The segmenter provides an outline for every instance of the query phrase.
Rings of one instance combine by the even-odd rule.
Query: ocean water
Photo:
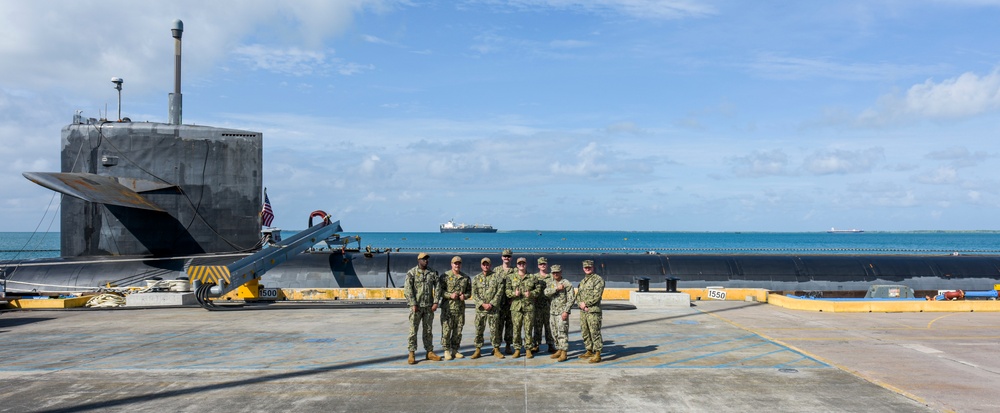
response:
[[[58,257],[60,250],[60,241],[58,232],[42,232],[38,233],[24,232],[0,232],[0,260],[24,259]]]
[[[356,233],[346,232],[341,235],[357,235],[361,237],[360,247],[406,251],[498,252],[505,248],[526,252],[548,252],[645,253],[651,251],[666,253],[803,254],[960,254],[1000,255],[1000,231],[980,231],[958,232],[947,231],[834,233],[819,232],[797,233],[726,232],[637,232],[615,231],[504,231],[493,234],[410,232],[382,232]],[[0,260],[58,257],[59,253],[59,233],[0,232]],[[290,237],[296,231],[283,231],[283,237]]]
[[[428,233],[361,233],[361,245],[381,249],[390,248],[405,251],[497,251],[507,248],[517,251],[534,252],[610,252],[643,253],[651,251],[662,253],[730,253],[753,254],[811,253],[834,254],[948,254],[957,252],[961,254],[1000,254],[1000,231],[944,232],[886,232],[840,233],[813,232],[805,233],[713,232],[637,232],[615,231],[507,231],[494,234]]]

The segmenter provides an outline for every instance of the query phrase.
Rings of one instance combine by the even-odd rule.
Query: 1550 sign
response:
[[[726,292],[725,290],[715,289],[708,289],[707,294],[710,299],[722,300],[726,300]]]

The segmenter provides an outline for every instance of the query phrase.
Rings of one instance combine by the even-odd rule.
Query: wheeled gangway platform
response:
[[[264,249],[228,265],[200,266],[190,266],[187,272],[195,290],[195,296],[202,307],[211,310],[221,309],[211,301],[240,287],[257,281],[269,270],[285,262],[290,258],[343,231],[339,221],[331,222],[329,215],[322,211],[315,211],[310,215],[309,228],[300,232],[279,244]],[[319,217],[323,220],[317,225],[312,225],[313,217]]]

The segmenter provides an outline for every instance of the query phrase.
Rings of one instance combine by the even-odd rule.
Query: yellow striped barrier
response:
[[[223,280],[226,284],[230,283],[230,272],[228,266],[190,266],[187,271],[190,281],[198,280],[205,284],[212,283],[210,284],[223,285],[219,280]]]
[[[795,310],[825,312],[838,312],[842,313],[853,312],[1000,312],[1000,301],[992,300],[958,300],[952,301],[896,300],[823,300],[789,297],[779,294],[771,294],[768,299],[768,303],[781,307]]]

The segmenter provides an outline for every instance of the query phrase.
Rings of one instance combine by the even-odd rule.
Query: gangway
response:
[[[256,282],[269,270],[287,261],[291,257],[304,251],[335,234],[343,231],[339,220],[331,223],[329,215],[322,211],[315,211],[310,215],[309,228],[281,242],[227,265],[201,266],[190,266],[187,272],[195,290],[195,296],[201,306],[209,310],[225,309],[215,305],[212,299],[220,297],[246,284]],[[314,226],[311,221],[315,217],[321,217],[323,221]]]

